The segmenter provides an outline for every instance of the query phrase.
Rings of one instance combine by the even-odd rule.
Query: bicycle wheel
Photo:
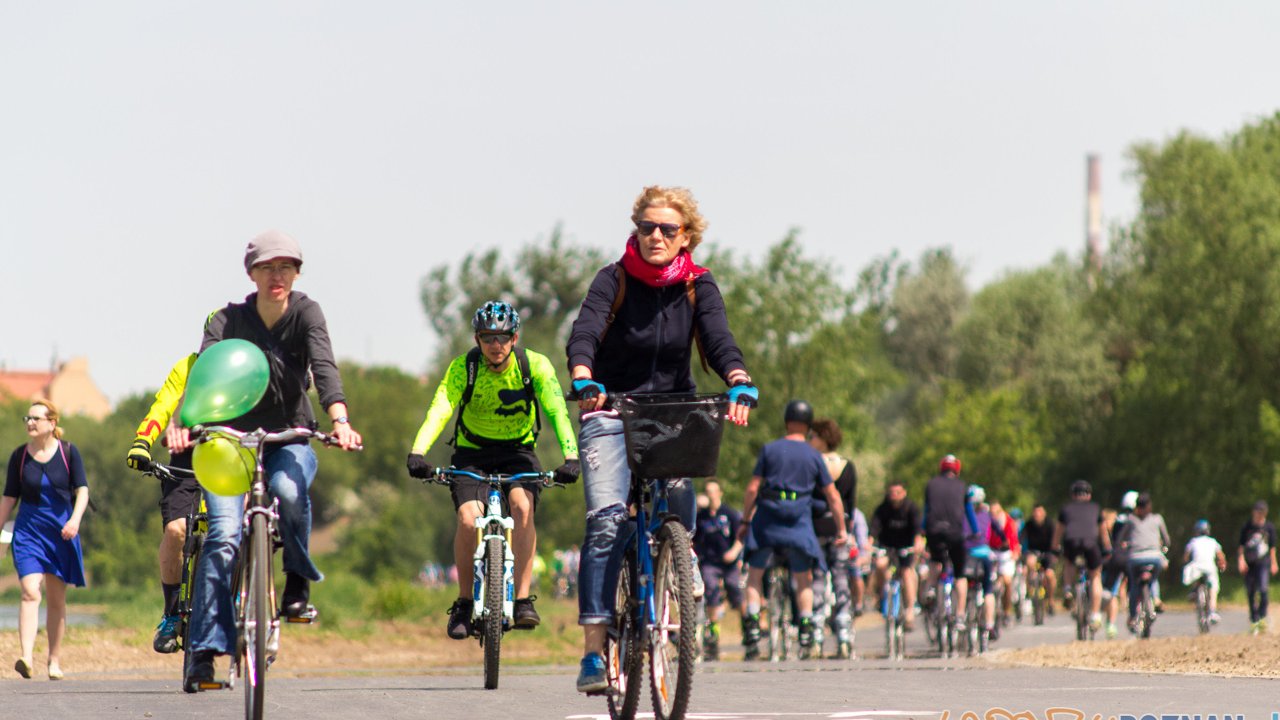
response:
[[[1077,589],[1073,614],[1076,624],[1076,634],[1077,640],[1082,641],[1086,640],[1088,636],[1088,617],[1090,602],[1088,597],[1089,587],[1087,584],[1078,584]]]
[[[696,607],[693,592],[692,550],[688,534],[677,520],[667,520],[657,531],[658,550],[655,564],[654,593],[656,633],[652,634],[650,687],[656,720],[684,717],[691,696],[698,640],[694,631]]]
[[[968,601],[966,608],[966,630],[962,638],[965,654],[970,657],[979,653],[981,628],[983,620],[983,615],[980,601],[982,590],[979,581],[971,579],[969,583]]]
[[[898,631],[899,623],[898,610],[897,606],[899,601],[898,588],[894,585],[887,589],[882,602],[882,613],[885,623],[885,642],[886,658],[891,660],[900,658],[900,649],[898,642],[900,636]]]
[[[1209,589],[1207,584],[1203,579],[1197,582],[1195,593],[1197,617],[1200,633],[1204,634],[1209,632],[1211,624],[1210,622],[1209,599]]]
[[[629,553],[620,570],[614,608],[614,624],[606,638],[605,655],[610,688],[608,695],[608,706],[611,720],[634,720],[642,686],[641,666],[643,658],[643,650],[636,622],[635,607],[632,599],[636,591],[634,587],[635,575]]]
[[[482,632],[481,640],[484,651],[484,688],[493,690],[498,687],[500,664],[500,653],[504,619],[503,606],[503,597],[505,586],[503,575],[504,552],[502,538],[492,537],[486,541],[485,556],[485,589]]]
[[[785,567],[773,567],[768,570],[767,579],[767,603],[769,619],[769,659],[774,662],[786,660],[789,654],[789,629],[792,623],[791,604],[789,594],[789,573]]]
[[[1141,601],[1139,611],[1139,636],[1143,639],[1149,639],[1151,632],[1151,627],[1155,618],[1155,614],[1154,603],[1150,583],[1148,582],[1143,584]]]
[[[271,581],[271,545],[266,516],[260,513],[253,516],[248,537],[248,562],[245,566],[241,606],[242,620],[243,652],[240,670],[244,681],[246,720],[262,720],[264,709],[267,662],[267,644],[272,620]]]
[[[1029,589],[1031,597],[1033,612],[1033,619],[1034,625],[1039,626],[1045,623],[1046,603],[1045,590],[1043,584],[1043,576],[1038,569],[1033,576],[1032,584]]]
[[[194,584],[199,560],[202,553],[205,536],[203,533],[190,533],[184,547],[184,557],[181,582],[179,589],[179,614],[181,618],[180,641],[183,652],[183,678],[190,662],[191,650],[190,639]]]

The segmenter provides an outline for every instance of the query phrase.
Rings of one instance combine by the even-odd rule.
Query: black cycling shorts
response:
[[[184,519],[198,512],[202,488],[194,477],[193,477],[177,481],[161,480],[161,490],[162,494],[159,505],[165,527],[176,519]],[[192,450],[170,456],[169,466],[190,470],[192,466]]]
[[[926,534],[926,546],[932,561],[941,563],[945,558],[949,558],[952,566],[953,575],[964,572],[967,553],[962,537],[942,534]]]
[[[453,455],[451,463],[459,469],[481,474],[501,474],[512,475],[525,472],[541,472],[541,466],[532,448],[495,446],[481,449],[460,448]],[[468,502],[479,502],[485,506],[488,501],[489,484],[467,478],[455,478],[451,487],[451,493],[455,509]],[[541,486],[540,480],[502,486],[504,498],[509,502],[509,492],[512,487],[520,487],[531,495],[535,511]]]
[[[1063,556],[1066,562],[1074,563],[1076,558],[1082,556],[1085,560],[1086,568],[1091,571],[1101,567],[1102,561],[1102,552],[1097,543],[1063,540]]]

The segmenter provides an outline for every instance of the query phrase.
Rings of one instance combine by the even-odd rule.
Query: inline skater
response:
[[[857,473],[853,462],[836,452],[843,439],[843,435],[837,423],[833,419],[823,418],[814,421],[809,437],[810,445],[821,454],[843,504],[844,516],[837,517],[826,500],[824,488],[815,488],[812,499],[814,528],[825,555],[825,569],[817,568],[814,573],[814,645],[820,658],[822,650],[825,629],[828,623],[837,634],[837,658],[847,659],[846,651],[851,652],[853,626],[851,572],[854,567],[850,556],[859,550],[856,544],[836,545],[837,525],[844,525],[847,530],[851,530],[856,501]],[[828,607],[826,587],[831,586],[834,602]]]
[[[725,613],[725,602],[739,613],[744,635],[746,612],[741,586],[740,559],[743,547],[737,535],[742,522],[741,513],[723,502],[723,492],[719,482],[709,478],[704,485],[704,492],[708,500],[708,507],[699,509],[696,520],[696,532],[694,538],[695,551],[700,559],[701,572],[704,583],[704,598],[707,617],[703,653],[706,660],[719,660],[720,623]]]

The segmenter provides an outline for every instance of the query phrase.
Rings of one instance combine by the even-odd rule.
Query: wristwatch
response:
[[[347,416],[343,415],[333,419],[333,424],[337,425],[338,424],[349,424],[349,420]]]

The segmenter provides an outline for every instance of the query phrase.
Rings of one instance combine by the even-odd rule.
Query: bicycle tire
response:
[[[250,525],[248,554],[249,562],[245,570],[246,578],[243,609],[244,621],[242,628],[244,643],[241,671],[244,675],[246,720],[262,720],[264,712],[267,664],[267,644],[271,626],[271,556],[272,548],[265,514],[254,514]]]
[[[657,633],[650,634],[654,643],[650,649],[650,684],[655,720],[670,720],[683,718],[688,708],[696,666],[697,638],[695,632],[686,632],[686,622],[691,630],[695,622],[695,612],[692,549],[688,533],[676,519],[663,522],[657,532],[658,549],[654,570],[654,591],[655,617],[659,627]]]
[[[1154,621],[1155,613],[1150,583],[1148,582],[1143,584],[1142,593],[1142,597],[1139,610],[1139,637],[1143,639],[1150,639],[1151,627]]]
[[[1196,600],[1197,616],[1200,634],[1206,634],[1210,631],[1209,590],[1207,583],[1202,579],[1197,582],[1196,589]]]
[[[636,623],[635,607],[632,601],[635,591],[635,572],[629,555],[620,568],[614,607],[614,626],[606,639],[605,655],[610,686],[608,705],[611,720],[634,720],[643,683],[641,672],[643,651]]]
[[[193,607],[193,589],[199,560],[202,553],[205,533],[191,533],[185,547],[182,575],[179,591],[179,613],[181,625],[179,636],[183,655],[183,678],[190,664],[192,650],[190,642],[191,622]]]
[[[503,610],[503,599],[505,584],[503,575],[504,565],[504,551],[502,538],[491,537],[486,541],[485,556],[485,588],[482,633],[482,642],[484,653],[484,688],[489,689],[496,689],[499,683],[500,657],[504,615]]]
[[[767,572],[767,603],[769,619],[769,661],[774,662],[787,660],[789,653],[789,628],[792,623],[791,606],[789,595],[789,572],[784,567],[772,567]]]
[[[1037,569],[1033,577],[1033,582],[1030,590],[1032,602],[1033,614],[1033,621],[1034,625],[1039,626],[1043,625],[1045,621],[1046,609],[1045,604],[1045,595],[1042,571]]]
[[[963,639],[966,656],[973,656],[980,653],[983,615],[979,600],[982,593],[981,581],[971,578],[969,582],[968,599],[966,610],[966,629]]]
[[[891,660],[898,659],[900,650],[898,643],[898,623],[899,619],[897,609],[899,598],[898,594],[899,590],[895,583],[886,591],[882,606],[882,614],[885,620],[885,638],[886,658]]]
[[[1073,609],[1073,615],[1076,622],[1076,637],[1078,641],[1085,641],[1088,637],[1088,616],[1091,600],[1089,597],[1090,586],[1087,582],[1082,584],[1077,582],[1076,603]]]

